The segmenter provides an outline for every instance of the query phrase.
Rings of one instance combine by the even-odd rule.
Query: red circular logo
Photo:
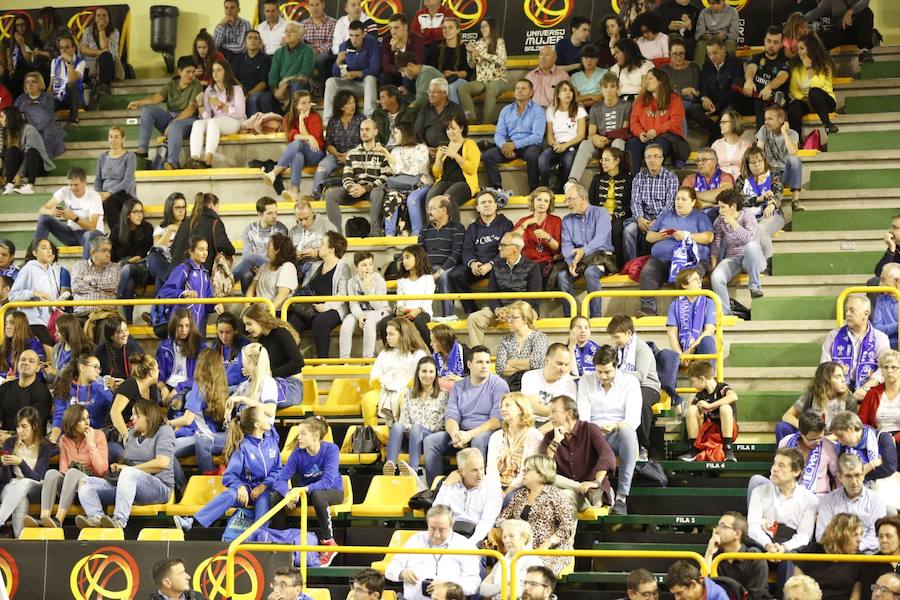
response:
[[[403,6],[401,0],[363,0],[361,7],[363,12],[371,17],[374,22],[378,25],[378,33],[382,35],[386,34],[388,30],[388,19],[394,14],[398,14],[403,13]]]
[[[73,568],[70,575],[70,590],[75,600],[86,600],[100,597],[121,600],[134,600],[140,584],[140,572],[132,555],[123,549],[113,546],[106,546],[98,549],[78,561]]]
[[[2,574],[2,580],[5,585],[7,595],[11,598],[14,598],[18,588],[19,582],[19,570],[16,562],[12,555],[4,549],[0,548],[0,574]]]
[[[454,17],[458,19],[460,23],[460,29],[463,31],[470,29],[479,23],[484,16],[486,8],[486,0],[445,0],[444,4]]]
[[[289,20],[299,21],[309,16],[309,14],[306,1],[298,1],[292,0],[285,3],[280,6],[280,11],[283,17]]]
[[[0,15],[0,41],[12,38],[14,31],[14,22],[17,16],[23,16],[29,21],[29,30],[34,31],[34,22],[31,16],[27,11],[21,10],[9,10]]]
[[[192,580],[194,589],[200,590],[204,598],[215,600],[228,598],[232,600],[261,600],[265,589],[265,575],[261,565],[254,555],[240,550],[235,556],[235,585],[234,594],[229,597],[226,592],[227,578],[227,550],[222,550],[204,561],[195,569]]]

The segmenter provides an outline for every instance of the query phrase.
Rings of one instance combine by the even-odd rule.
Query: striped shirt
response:
[[[315,51],[316,55],[323,55],[331,52],[336,20],[328,15],[323,15],[323,20],[321,24],[316,24],[311,17],[300,22],[305,28],[306,33],[305,42],[311,46]]]
[[[85,259],[75,263],[72,270],[72,291],[74,300],[95,300],[104,301],[116,299],[121,267],[118,262],[110,262],[99,270],[94,267],[91,259]],[[97,306],[79,306],[74,309],[75,314],[88,314]]]
[[[447,271],[460,263],[465,236],[465,228],[459,223],[451,221],[439,229],[432,224],[422,230],[419,235],[418,242],[425,250],[433,269]]]
[[[221,24],[217,25],[214,31],[214,39],[217,49],[221,50],[223,49],[235,54],[243,52],[244,46],[244,39],[246,34],[251,28],[250,23],[244,19],[238,18],[234,24]]]
[[[352,184],[358,183],[369,189],[384,185],[391,172],[390,166],[385,156],[380,152],[373,150],[366,150],[362,144],[349,150],[343,173],[343,187],[348,190]]]
[[[738,258],[744,255],[747,244],[757,239],[758,235],[758,225],[755,217],[747,211],[741,210],[737,218],[737,227],[731,227],[720,215],[713,224],[714,238],[710,251],[713,257],[719,256],[720,247],[724,244],[725,252],[724,258]]]
[[[632,185],[631,205],[632,209],[632,214],[635,219],[642,217],[652,220],[665,210],[673,208],[675,195],[679,186],[679,181],[676,175],[663,167],[655,177],[646,170],[641,170],[634,178]]]

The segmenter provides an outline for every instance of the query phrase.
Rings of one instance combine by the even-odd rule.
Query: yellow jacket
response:
[[[477,171],[480,161],[480,150],[473,139],[466,138],[462,147],[462,153],[463,161],[461,169],[474,197],[480,188]],[[443,172],[443,160],[435,159],[432,171],[436,181],[440,180]]]
[[[820,88],[834,99],[832,73],[816,73],[802,65],[792,68],[790,82],[790,95],[793,100],[802,100],[808,96],[809,89],[813,87]]]

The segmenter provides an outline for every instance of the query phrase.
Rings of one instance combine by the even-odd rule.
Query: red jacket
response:
[[[443,40],[442,25],[442,19],[438,20],[438,15],[443,15],[444,18],[452,16],[451,10],[441,5],[434,17],[431,17],[427,8],[423,8],[417,11],[414,17],[410,22],[410,30],[421,35],[424,39],[425,45],[429,45],[433,43],[438,43]],[[425,18],[420,20],[420,16]]]
[[[682,127],[685,116],[684,106],[678,94],[671,93],[668,109],[663,111],[657,111],[655,97],[648,106],[643,103],[644,96],[640,95],[635,99],[631,113],[630,122],[631,132],[636,136],[654,128],[658,136],[670,132],[684,138],[685,134]]]
[[[858,414],[863,424],[868,425],[878,430],[876,417],[882,395],[884,391],[884,384],[879,384],[869,389],[863,400],[859,405],[858,410]],[[896,442],[900,442],[900,432],[894,432],[894,438]]]
[[[8,107],[13,105],[13,100],[12,96],[10,92],[4,85],[0,84],[0,111]]]
[[[316,139],[320,150],[324,150],[325,147],[323,131],[323,126],[321,118],[317,112],[312,112],[304,121],[307,132]],[[294,140],[294,136],[299,133],[298,123],[293,123],[290,127],[286,141],[290,143]]]

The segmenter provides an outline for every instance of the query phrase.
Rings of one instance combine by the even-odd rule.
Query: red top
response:
[[[392,36],[388,33],[383,39],[381,48],[382,60],[382,74],[398,74],[399,72],[395,63],[395,54],[391,47],[391,43]],[[425,41],[422,35],[410,30],[408,33],[408,40],[404,51],[411,53],[418,59],[420,64],[425,64]]]
[[[2,110],[13,105],[13,98],[10,92],[4,85],[0,84],[0,110]]]
[[[426,7],[417,11],[410,24],[410,30],[423,36],[426,45],[442,42],[443,38],[442,28],[443,18],[437,16],[442,15],[445,17],[452,17],[451,11],[442,5],[433,18]]]
[[[879,384],[869,389],[863,400],[859,405],[858,410],[858,414],[863,424],[868,425],[878,430],[877,420],[876,416],[884,390],[884,384]],[[896,442],[900,442],[900,432],[891,432]]]
[[[201,63],[198,67],[196,77],[200,81],[205,85],[209,85],[212,81],[212,76],[211,72],[206,73]],[[213,61],[219,60],[224,61],[225,59],[224,55],[219,51],[217,50],[214,56]]]
[[[561,231],[562,223],[561,218],[555,215],[548,214],[543,223],[539,226],[533,223],[528,225],[523,234],[525,244],[522,253],[529,260],[539,263],[550,263],[558,253],[550,248],[549,244],[538,239],[535,235],[535,230],[540,228],[547,232],[559,244],[561,244]],[[518,229],[523,221],[530,219],[532,215],[528,215],[518,220],[515,224],[514,229]],[[543,249],[538,252],[538,245]]]
[[[321,151],[325,148],[322,120],[317,112],[311,112],[304,121],[307,133],[315,138]],[[294,142],[294,136],[300,133],[296,123],[289,130],[287,138],[288,143]]]
[[[681,137],[685,137],[682,125],[685,115],[684,105],[677,94],[671,93],[668,110],[657,111],[655,97],[646,107],[643,102],[643,95],[638,96],[634,102],[630,119],[630,126],[632,134],[637,136],[651,129],[655,129],[657,136],[667,132],[671,132]]]

